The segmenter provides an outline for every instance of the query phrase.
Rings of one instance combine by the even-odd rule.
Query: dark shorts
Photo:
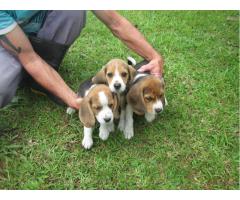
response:
[[[80,34],[85,25],[86,21],[86,11],[49,11],[43,25],[37,34],[38,37],[62,44],[68,45],[68,46],[72,45],[77,38]],[[0,109],[6,105],[11,101],[15,94],[19,84],[22,79],[23,75],[23,68],[17,59],[13,56],[0,45]]]

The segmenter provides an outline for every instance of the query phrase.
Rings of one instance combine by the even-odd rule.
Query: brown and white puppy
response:
[[[119,123],[118,128],[123,131],[124,130],[125,122],[125,109],[126,103],[125,94],[128,89],[129,84],[130,84],[134,77],[136,73],[136,69],[135,69],[130,65],[124,61],[120,59],[112,59],[104,66],[102,68],[92,79],[92,82],[96,84],[102,83],[108,85],[111,91],[117,94],[119,99],[120,105],[121,110]],[[128,60],[131,60],[130,64],[134,65],[135,64],[135,60],[133,58],[129,57],[128,56]]]
[[[105,84],[100,84],[96,85],[92,84],[88,81],[91,84],[86,84],[79,88],[83,88],[85,89],[78,92],[79,96],[83,97],[81,104],[79,112],[79,117],[84,126],[84,136],[82,144],[85,149],[90,149],[93,144],[92,134],[96,121],[100,123],[99,133],[99,137],[103,140],[107,140],[110,132],[114,131],[114,123],[113,125],[114,114],[118,109],[118,100],[116,94],[112,93],[109,88]]]
[[[130,65],[129,65],[124,61],[120,59],[112,59],[104,66],[102,68],[92,79],[92,82],[96,84],[102,83],[103,84],[107,84],[112,92],[120,94],[124,93],[126,90],[128,85],[134,77],[136,73],[136,70]]]
[[[127,95],[126,118],[126,123],[124,129],[124,135],[126,139],[128,139],[132,138],[134,134],[133,125],[133,113],[136,113],[138,115],[145,115],[145,119],[149,122],[153,121],[158,113],[162,112],[164,107],[167,103],[165,96],[165,91],[164,82],[163,78],[159,78],[152,75],[143,73],[138,73],[135,77]]]

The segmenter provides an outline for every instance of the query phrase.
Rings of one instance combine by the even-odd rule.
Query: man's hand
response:
[[[79,110],[79,109],[81,106],[82,98],[77,98],[71,103],[70,107],[75,109],[78,110]]]
[[[163,75],[163,66],[164,62],[162,58],[160,57],[156,58],[155,58],[150,61],[147,65],[144,65],[137,71],[142,72],[149,72],[153,75],[158,77],[162,77]]]
[[[101,10],[97,11],[94,11],[94,14],[111,30],[113,34],[117,37],[127,46],[139,55],[146,59],[150,63],[146,65],[141,67],[140,71],[150,71],[150,73],[154,75],[159,77],[163,75],[163,60],[160,54],[151,46],[140,32],[125,18],[120,15],[115,11],[108,11]]]

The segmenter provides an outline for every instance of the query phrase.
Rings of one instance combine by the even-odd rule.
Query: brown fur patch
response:
[[[134,112],[140,115],[144,114],[146,112],[152,112],[153,104],[159,99],[164,99],[164,83],[160,79],[156,77],[151,75],[151,76],[146,77],[140,81],[138,83],[134,84],[132,88],[131,87],[127,96],[127,101],[133,108]]]

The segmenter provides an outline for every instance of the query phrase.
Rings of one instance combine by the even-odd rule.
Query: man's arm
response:
[[[77,96],[66,84],[57,72],[35,53],[28,39],[24,33],[18,25],[12,31],[4,35],[0,35],[0,44],[11,53],[18,58],[20,62],[26,70],[38,83],[51,92],[55,95],[62,99],[67,105],[76,109],[80,108],[76,100]]]
[[[112,32],[118,38],[131,49],[144,58],[150,62],[146,65],[141,67],[140,71],[150,71],[152,75],[153,74],[157,76],[159,76],[163,75],[163,59],[161,55],[150,45],[139,31],[125,18],[120,15],[115,11],[94,11],[94,13]]]

